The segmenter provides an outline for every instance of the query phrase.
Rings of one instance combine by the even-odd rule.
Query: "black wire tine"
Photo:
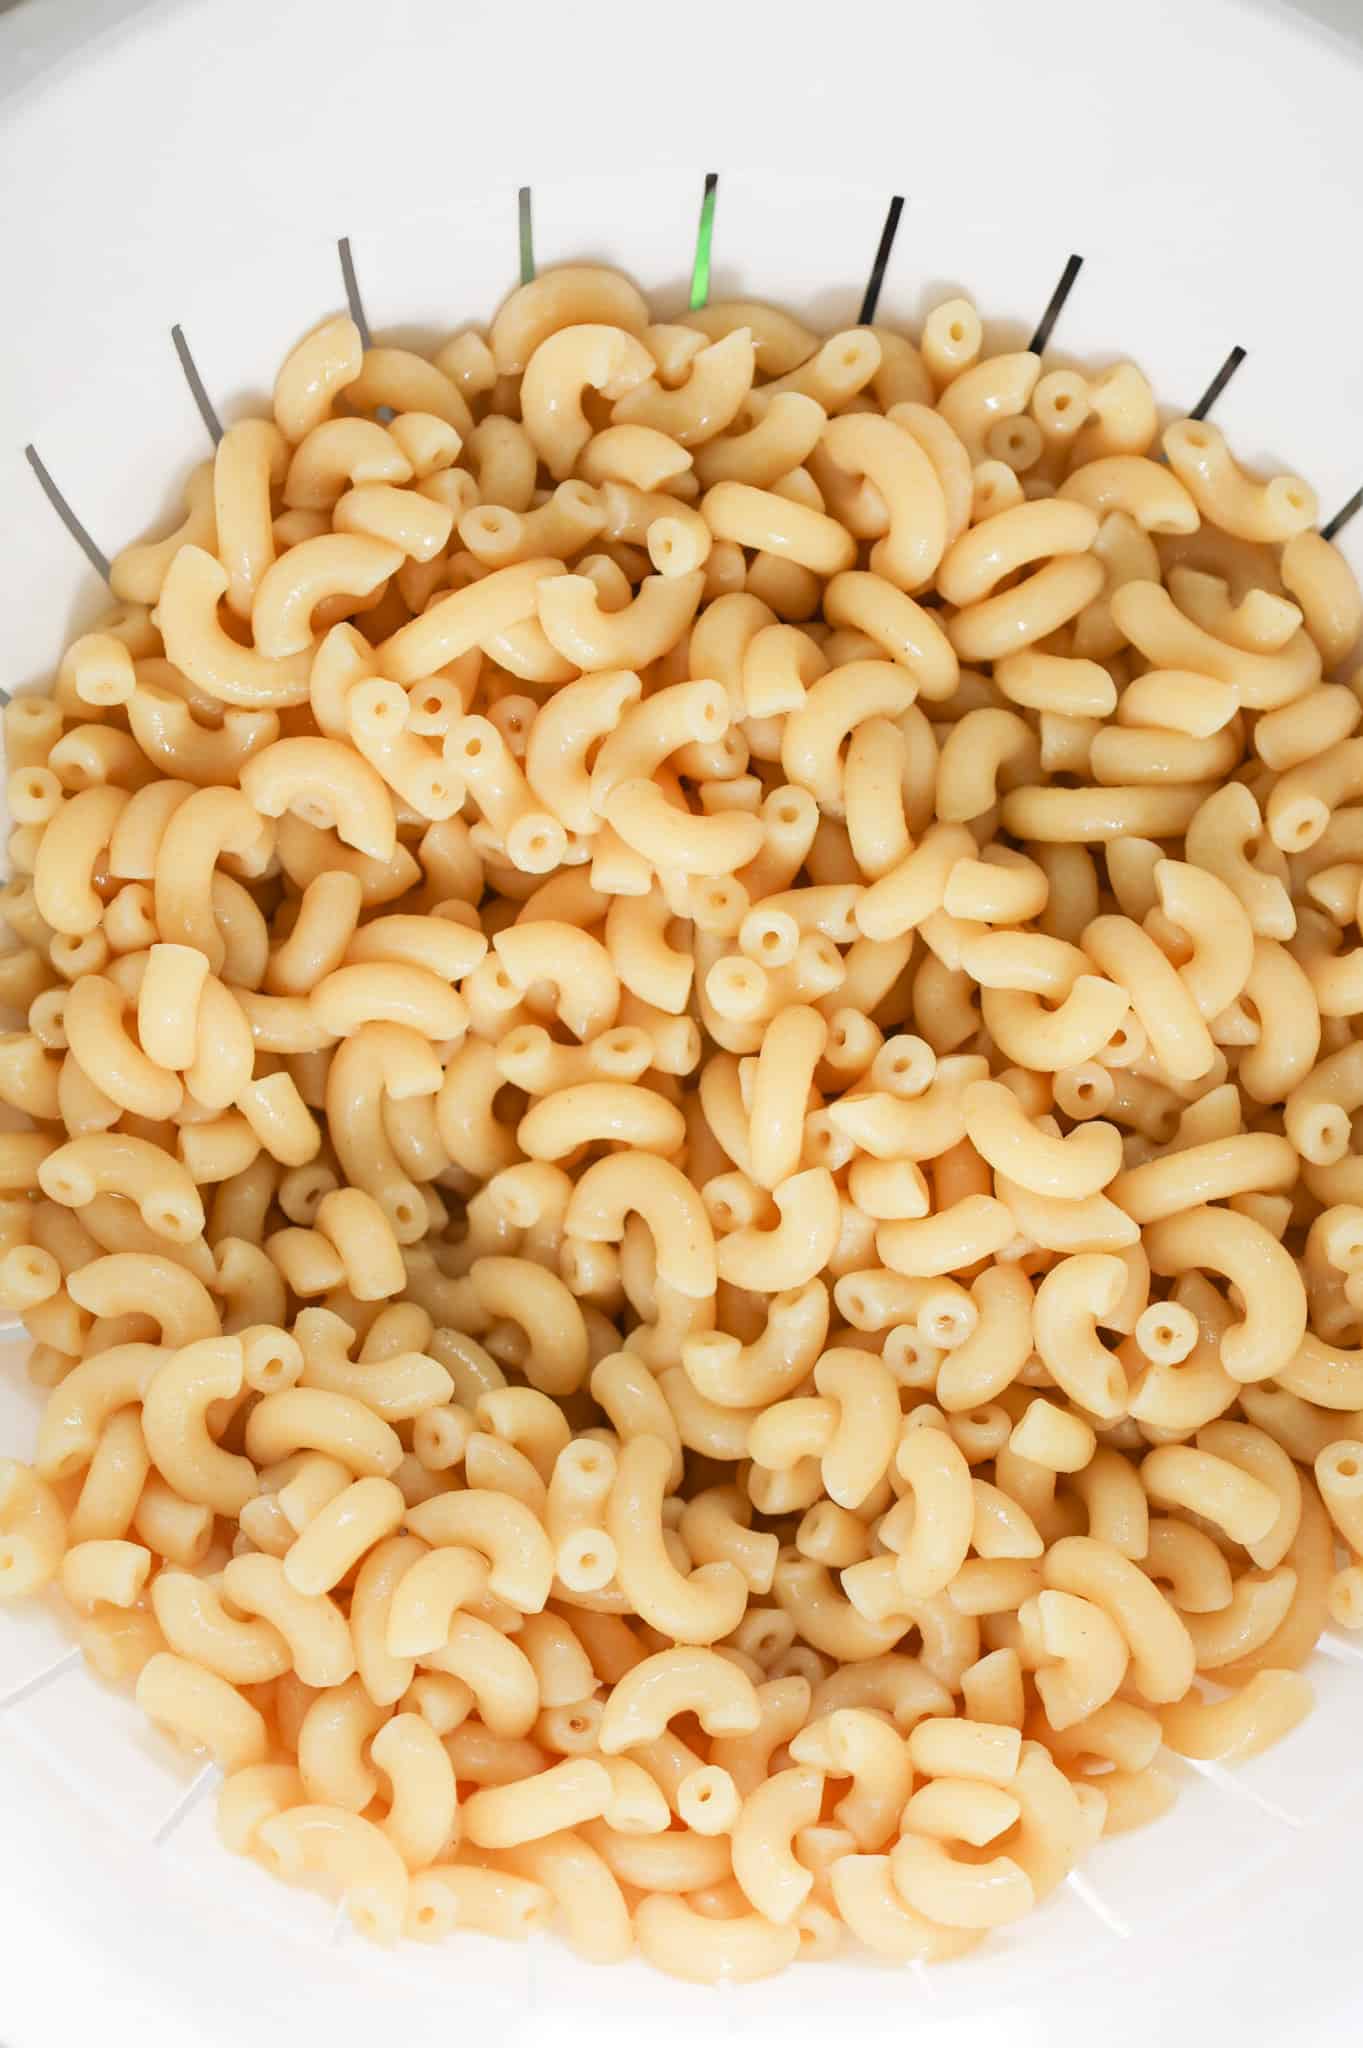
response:
[[[858,317],[858,324],[865,327],[873,323],[886,271],[893,248],[904,204],[903,195],[896,195],[891,198]]]
[[[1246,358],[1247,350],[1237,345],[1232,347],[1220,368],[1197,403],[1186,417],[1199,422],[1207,417],[1216,401],[1221,395]]]
[[[349,237],[343,237],[338,242],[338,252],[344,285],[350,314],[360,334],[362,346],[367,351],[372,345],[372,337],[360,293]]]
[[[223,429],[181,327],[178,323],[171,327],[171,339],[187,384],[206,429],[215,446],[221,441]]]
[[[1331,542],[1363,507],[1363,487],[1352,495],[1320,529],[1321,538]]]
[[[106,584],[110,581],[110,562],[78,517],[56,483],[33,445],[29,444],[24,451],[25,457],[49,503],[90,564]]]
[[[1030,352],[1039,354],[1044,350],[1085,261],[1082,256],[1072,253],[1068,258],[1061,275],[1028,346]]]

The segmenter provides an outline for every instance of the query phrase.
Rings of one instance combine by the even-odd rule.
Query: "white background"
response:
[[[399,1997],[355,1945],[343,1943],[319,1971],[316,1948],[299,1946],[296,1978],[254,1998],[249,1969],[233,1970],[234,1951],[211,1902],[159,1866],[75,1798],[32,1754],[7,1752],[0,1720],[0,2034],[7,2048],[82,2048],[93,2035],[117,2048],[207,2047],[296,2048],[303,2032],[335,2048],[392,2039],[408,2048],[448,2042],[471,2030],[455,1953],[446,1972]],[[927,2048],[1092,2046],[1095,2036],[1109,2048],[1160,2038],[1174,2048],[1219,2042],[1231,2025],[1248,2048],[1329,2048],[1358,2039],[1360,2009],[1355,1956],[1322,1942],[1318,1924],[1318,1838],[1306,1833],[1275,1869],[1273,1888],[1251,1892],[1237,1915],[1189,1908],[1180,1933],[1181,1957],[1197,1959],[1172,1982],[1161,1949],[1128,1942],[1099,1975],[1064,1981],[1046,2006],[1002,2010],[983,2019],[936,2023],[915,1992],[890,1975],[869,1975],[847,2022],[860,2038],[899,2042],[907,2033]],[[560,2012],[532,1968],[520,2007],[478,2027],[479,2041],[528,2048],[638,2039],[638,2020],[584,2023]],[[77,48],[91,9],[85,0],[23,0],[0,45],[14,76],[63,45]],[[778,2024],[763,2020],[760,1998],[706,2000],[698,2030],[763,2044],[802,2038],[787,1998]],[[1120,63],[1122,20],[1134,36],[1153,10],[1098,0],[1089,11],[1092,36],[1109,35]],[[372,66],[375,92],[384,91],[384,9],[371,8],[371,42],[354,52],[357,66]],[[110,1954],[107,1939],[110,1872],[136,1906]],[[1312,13],[1363,34],[1360,0],[1313,0]],[[90,213],[99,218],[101,164],[82,156],[79,134],[66,140],[87,184]],[[697,2007],[661,1980],[654,1993],[658,2020]],[[1045,0],[1035,0],[1034,62],[1044,65]],[[102,0],[103,25],[143,0]],[[1019,93],[1019,124],[1047,117]],[[44,167],[34,163],[24,192],[41,193]],[[508,50],[514,45],[515,0],[507,0]],[[586,107],[583,116],[599,127],[611,110]],[[689,50],[681,61],[696,62],[697,90],[704,86],[704,64]],[[39,24],[54,35],[46,52],[35,46]],[[1251,1975],[1256,1988],[1248,2014],[1242,1990]],[[601,1976],[600,1997],[609,2008],[612,1979]],[[1182,1891],[1182,1872],[1169,1868],[1169,1889]],[[1218,51],[1203,51],[1212,85]],[[436,100],[424,119],[451,118]],[[591,9],[582,12],[581,35],[590,41]],[[243,122],[239,147],[250,152],[249,124]],[[281,1893],[279,1915],[286,1923],[293,1908]]]

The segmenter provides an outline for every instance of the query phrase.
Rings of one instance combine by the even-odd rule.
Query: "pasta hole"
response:
[[[1357,1477],[1360,1469],[1357,1460],[1352,1457],[1344,1457],[1337,1462],[1336,1470],[1339,1476],[1347,1479]]]
[[[1067,394],[1060,394],[1054,399],[1053,404],[1054,411],[1058,414],[1062,414],[1070,408],[1070,400]]]
[[[437,1916],[436,1908],[428,1904],[417,1909],[416,1916],[417,1922],[424,1926],[429,1926],[435,1923]]]
[[[580,1568],[588,1572],[593,1572],[597,1569],[599,1562],[598,1554],[591,1550],[583,1550],[579,1555]]]
[[[958,344],[965,340],[965,331],[963,325],[958,321],[953,321],[948,330],[950,340]]]
[[[483,748],[481,737],[477,735],[471,735],[464,741],[464,751],[466,758],[475,759],[481,755]]]

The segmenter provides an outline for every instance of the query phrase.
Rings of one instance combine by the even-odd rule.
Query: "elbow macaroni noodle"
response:
[[[900,1963],[955,1957],[1047,1896],[1098,1837],[1159,1818],[1176,1788],[1151,1766],[1160,1742],[1197,1759],[1252,1756],[1308,1709],[1301,1664],[1324,1624],[1363,1628],[1363,1180],[1351,1155],[1363,1093],[1363,859],[1358,587],[1297,477],[1253,478],[1207,422],[1159,423],[1139,371],[1048,375],[1030,352],[988,357],[968,301],[932,312],[918,347],[882,327],[819,338],[777,309],[735,301],[660,327],[624,276],[584,264],[545,272],[428,360],[326,320],[282,366],[270,418],[231,427],[169,540],[124,549],[112,569],[122,608],[4,715],[12,817],[0,1099],[34,1126],[0,1133],[0,1301],[25,1317],[46,1402],[31,1463],[0,1459],[0,1599],[61,1586],[95,1669],[131,1680],[149,1718],[220,1764],[223,1841],[282,1876],[322,1875],[376,1940],[476,1929],[517,1940],[554,1917],[582,1955],[643,1957],[693,1981],[746,1981],[854,1938]]]

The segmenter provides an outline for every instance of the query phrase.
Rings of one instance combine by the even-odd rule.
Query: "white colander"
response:
[[[40,488],[40,467],[99,561],[176,504],[175,481],[207,451],[205,418],[225,423],[258,406],[283,352],[346,294],[337,244],[347,241],[362,310],[380,337],[430,342],[491,310],[520,275],[521,188],[527,189],[537,264],[590,256],[627,268],[667,311],[685,302],[706,174],[716,174],[711,295],[775,298],[830,329],[858,318],[892,197],[904,199],[880,290],[879,317],[910,324],[948,290],[967,289],[984,311],[989,347],[1027,345],[1073,255],[1084,259],[1052,330],[1049,363],[1139,360],[1171,412],[1187,411],[1242,348],[1214,411],[1242,455],[1305,474],[1331,515],[1363,484],[1363,356],[1356,254],[1363,188],[1363,73],[1349,48],[1290,14],[1224,0],[1074,0],[746,4],[456,0],[25,0],[0,23],[0,564],[5,687],[41,678],[107,595]],[[594,1972],[555,1941],[506,1948],[469,1935],[435,1950],[369,1951],[319,1899],[287,1892],[215,1843],[211,1773],[176,1760],[130,1705],[89,1678],[52,1611],[0,1616],[0,2042],[12,2048],[76,2048],[95,2033],[112,2042],[462,2040],[689,2039],[698,2028],[774,2041],[843,2034],[990,2042],[1163,2039],[1323,2044],[1358,2039],[1359,1818],[1363,1808],[1363,1645],[1328,1636],[1312,1664],[1320,1710],[1282,1747],[1235,1774],[1178,1765],[1184,1796],[1155,1829],[1103,1846],[1047,1907],[964,1962],[920,1976],[853,1962],[812,1966],[740,1992],[696,1993],[631,1966]],[[14,1339],[0,1349],[0,1450],[29,1451],[35,1411]]]

